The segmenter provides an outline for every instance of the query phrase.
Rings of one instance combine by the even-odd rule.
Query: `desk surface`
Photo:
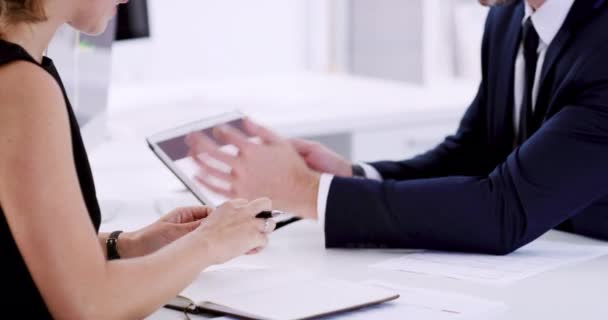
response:
[[[306,266],[309,270],[331,276],[353,280],[364,280],[373,279],[386,280],[400,285],[440,290],[446,292],[462,293],[504,302],[508,305],[507,313],[496,315],[495,319],[565,319],[605,319],[608,314],[605,305],[607,284],[608,256],[579,264],[565,267],[523,280],[504,288],[499,288],[458,280],[406,273],[383,271],[368,268],[369,265],[402,254],[398,251],[368,250],[325,250],[322,230],[313,222],[299,222],[276,232],[272,236],[270,246],[259,255],[240,258],[254,265],[280,266],[291,269]],[[162,210],[158,211],[158,206],[167,208],[172,206],[196,204],[196,200],[188,193],[180,191],[181,185],[144,146],[135,148],[133,144],[125,141],[92,153],[92,161],[99,166],[94,171],[104,214],[104,221],[101,227],[102,231],[121,229],[133,230],[152,222],[160,217]],[[545,237],[574,243],[608,245],[599,241],[551,230]],[[181,314],[162,308],[149,319],[183,319]],[[104,154],[121,154],[125,158],[100,157]],[[117,208],[111,201],[119,199]]]
[[[278,231],[271,237],[271,241],[267,249],[258,255],[238,258],[239,261],[255,265],[264,265],[292,270],[300,270],[304,268],[312,272],[341,279],[360,281],[372,279],[384,280],[398,285],[439,290],[443,292],[461,293],[493,300],[505,302],[508,309],[504,312],[493,315],[487,319],[554,319],[605,319],[607,315],[605,300],[608,281],[606,274],[608,267],[608,256],[579,264],[564,267],[523,280],[506,287],[499,287],[477,284],[461,280],[400,272],[382,271],[368,267],[370,264],[401,255],[404,251],[360,250],[324,250],[322,230],[313,222],[304,221],[296,223]],[[552,230],[542,238],[581,244],[596,243],[596,241]],[[159,310],[149,319],[183,319],[180,313],[168,310]]]

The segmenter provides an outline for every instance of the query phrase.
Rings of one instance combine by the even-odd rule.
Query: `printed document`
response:
[[[608,254],[608,247],[589,245],[575,245],[562,242],[537,240],[509,255],[505,256],[427,251],[413,253],[397,258],[375,264],[371,267],[387,270],[399,271],[442,276],[486,284],[499,285],[508,285],[516,281],[567,265],[593,259]]]

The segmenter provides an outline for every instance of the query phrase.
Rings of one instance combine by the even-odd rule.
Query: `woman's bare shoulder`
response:
[[[0,67],[0,112],[17,111],[20,109],[41,108],[50,104],[63,104],[63,98],[61,90],[58,83],[50,74],[40,67],[26,61],[17,61]]]
[[[48,72],[32,63],[24,61],[17,61],[0,67],[0,128],[8,129],[15,125],[19,124],[22,128],[31,126],[35,127],[42,121],[46,122],[66,118],[65,102],[60,88],[57,82]]]

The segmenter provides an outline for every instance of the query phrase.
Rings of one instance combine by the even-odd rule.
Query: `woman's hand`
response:
[[[154,223],[137,231],[126,233],[120,236],[118,246],[119,254],[124,258],[131,258],[150,254],[171,243],[177,239],[194,230],[201,224],[202,219],[206,218],[212,210],[208,207],[200,206],[198,207],[189,207],[177,208],[164,216]]]
[[[267,235],[275,229],[275,224],[273,220],[268,220],[256,218],[256,215],[263,211],[268,211],[272,210],[272,202],[266,198],[262,198],[251,202],[244,200],[233,200],[227,202],[210,213],[208,217],[204,219],[196,231],[203,233],[205,238],[209,243],[210,255],[211,261],[215,264],[220,264],[238,256],[248,253],[254,253],[258,252],[266,246],[268,239]]]

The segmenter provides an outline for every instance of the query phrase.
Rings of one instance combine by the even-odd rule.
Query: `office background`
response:
[[[212,1],[183,0],[174,2],[149,0],[150,37],[132,41],[121,41],[114,45],[112,57],[112,88],[124,89],[149,83],[212,81],[238,81],[243,78],[254,82],[256,77],[275,79],[276,91],[281,92],[280,77],[291,78],[306,74],[350,75],[426,87],[439,94],[442,88],[453,83],[471,88],[479,78],[479,51],[482,28],[487,10],[474,1],[460,0],[380,0],[376,1],[356,0],[265,0],[252,2],[241,0]],[[357,160],[371,160],[381,158],[395,159],[414,155],[432,146],[455,129],[458,116],[447,121],[430,121],[413,131],[400,125],[383,124],[382,128],[353,132],[350,146],[344,146],[343,139],[332,137],[311,137],[331,145],[345,155]],[[110,103],[111,113],[123,112],[136,104]],[[387,142],[381,145],[374,143],[379,138]],[[384,136],[392,137],[389,143]]]

